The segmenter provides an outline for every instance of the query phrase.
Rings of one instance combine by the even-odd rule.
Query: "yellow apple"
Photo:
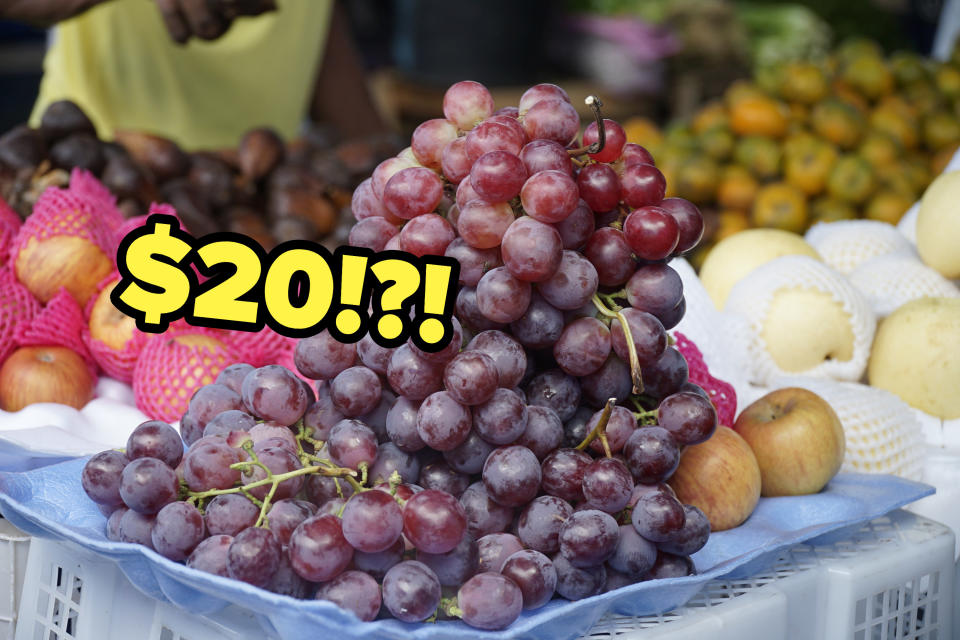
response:
[[[118,310],[110,298],[110,294],[116,285],[116,281],[105,286],[92,305],[88,323],[91,337],[102,342],[112,349],[121,352],[134,334],[136,327],[135,319]]]
[[[79,409],[92,399],[96,382],[83,359],[71,349],[58,346],[22,347],[9,356],[0,369],[0,409],[12,412],[18,411],[31,404],[41,402],[50,402],[64,404]]]
[[[743,410],[733,427],[751,447],[757,459],[762,479],[762,496],[804,495],[819,492],[840,469],[845,455],[845,435],[839,418],[831,406],[820,396],[806,389],[791,387],[774,391],[760,398]]]
[[[922,197],[916,223],[916,236],[918,253],[925,263],[947,278],[954,279],[960,278],[960,249],[957,244],[960,237],[960,209],[957,204],[960,200],[960,171],[953,171],[939,175],[929,186]]]
[[[683,450],[678,468],[668,482],[682,503],[694,505],[702,510],[709,520],[712,531],[720,531],[739,526],[748,518],[755,508],[761,494],[761,474],[756,458],[747,442],[730,428],[720,425],[710,439],[700,444],[687,447]]]
[[[730,291],[736,283],[756,268],[772,260],[787,255],[802,255],[821,260],[819,254],[800,235],[776,229],[751,229],[742,231],[723,239],[712,248],[703,263],[699,275],[705,288],[718,309],[723,309]]]
[[[921,298],[902,305],[882,322],[874,340],[868,368],[868,382],[873,386],[887,390],[897,395],[908,404],[927,413],[947,420],[960,418],[960,298]]]
[[[65,287],[82,308],[94,294],[98,284],[114,270],[111,259],[95,244],[81,237],[55,235],[44,239],[30,238],[18,254],[14,264],[15,273],[19,281],[45,305],[59,291],[60,287]]]

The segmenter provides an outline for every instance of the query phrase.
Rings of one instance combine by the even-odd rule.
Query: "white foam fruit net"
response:
[[[746,360],[747,354],[730,342],[728,336],[732,334],[741,334],[747,331],[746,322],[740,317],[718,311],[692,266],[685,260],[681,258],[671,261],[670,266],[678,272],[683,283],[686,302],[686,310],[684,316],[674,329],[694,342],[700,351],[712,375],[731,384],[734,388],[739,399],[749,386],[748,382]]]
[[[807,389],[819,395],[833,407],[844,427],[846,451],[841,471],[872,473],[889,473],[913,480],[921,480],[925,451],[924,438],[921,426],[914,413],[907,404],[890,392],[862,384],[797,376],[778,378],[773,384],[774,388],[799,387]]]
[[[878,317],[886,317],[899,307],[912,300],[924,297],[960,297],[960,289],[933,269],[925,265],[918,258],[904,254],[888,254],[868,260],[855,269],[849,276],[850,282],[864,294]]]
[[[909,240],[892,225],[884,222],[868,220],[849,220],[829,223],[819,223],[810,228],[805,236],[805,240],[818,251],[825,263],[843,274],[848,274],[865,262],[878,256],[894,254],[917,255]]]
[[[730,344],[731,350],[746,354],[740,361],[749,371],[750,382],[767,387],[774,378],[799,374],[858,382],[865,371],[876,326],[875,316],[866,297],[841,274],[827,265],[807,256],[784,256],[758,267],[734,286],[727,300],[724,311],[746,320],[741,324],[727,326],[729,333],[724,337]],[[852,356],[849,360],[825,360],[807,370],[800,372],[787,372],[779,367],[768,350],[763,334],[766,318],[775,295],[782,289],[816,290],[825,293],[837,302],[848,317],[854,340]]]

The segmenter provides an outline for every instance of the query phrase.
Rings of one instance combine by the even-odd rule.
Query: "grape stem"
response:
[[[430,621],[436,621],[440,614],[452,617],[462,618],[463,612],[458,605],[458,601],[456,597],[451,597],[449,598],[441,598],[437,611],[432,618],[432,620],[428,619]]]
[[[635,397],[631,397],[631,401],[638,410],[637,412],[632,412],[639,424],[655,424],[658,417],[658,409],[645,410],[639,401],[639,399]],[[650,417],[654,420],[649,421]]]
[[[594,143],[576,149],[568,150],[568,154],[572,157],[580,156],[586,154],[594,154],[598,153],[604,148],[606,141],[605,126],[600,108],[603,104],[599,97],[590,94],[585,100],[585,104],[591,108],[598,128],[598,138]]]
[[[578,450],[583,450],[592,443],[593,440],[599,438],[607,458],[611,458],[612,454],[606,434],[606,429],[612,410],[616,402],[616,398],[610,398],[607,402],[596,425],[580,444],[575,447]]]
[[[594,305],[600,312],[604,316],[618,319],[623,332],[629,356],[629,361],[634,394],[639,394],[643,392],[642,372],[629,324],[624,316],[620,307],[615,304],[615,311],[607,307],[603,302],[598,294],[594,294],[592,300]]]

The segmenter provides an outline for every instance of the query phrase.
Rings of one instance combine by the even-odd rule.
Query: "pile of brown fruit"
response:
[[[104,183],[117,198],[122,211],[130,217],[146,213],[151,202],[160,201],[171,203],[189,230],[197,236],[223,229],[249,235],[266,248],[290,239],[327,240],[334,246],[342,241],[351,221],[347,215],[341,234],[337,234],[340,212],[349,206],[352,189],[382,160],[400,149],[387,140],[353,140],[334,145],[331,135],[319,130],[287,143],[269,128],[256,128],[244,134],[236,149],[186,152],[171,140],[141,132],[117,131],[113,143],[98,139],[93,123],[74,102],[60,101],[49,105],[36,129],[22,124],[0,136],[0,196],[25,219],[39,196],[49,186],[67,186],[72,168],[88,169]]]

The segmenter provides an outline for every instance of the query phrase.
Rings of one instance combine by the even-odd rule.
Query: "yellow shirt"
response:
[[[169,137],[188,150],[233,147],[246,130],[258,126],[273,126],[285,139],[295,136],[307,112],[328,31],[332,7],[331,0],[277,0],[278,10],[259,16],[238,18],[224,36],[212,42],[192,40],[185,46],[172,42],[153,0],[110,0],[58,25],[44,63],[44,76],[30,122],[36,126],[45,107],[51,102],[67,98],[76,102],[92,119],[101,138],[112,139],[114,130],[123,129],[143,131]]]

